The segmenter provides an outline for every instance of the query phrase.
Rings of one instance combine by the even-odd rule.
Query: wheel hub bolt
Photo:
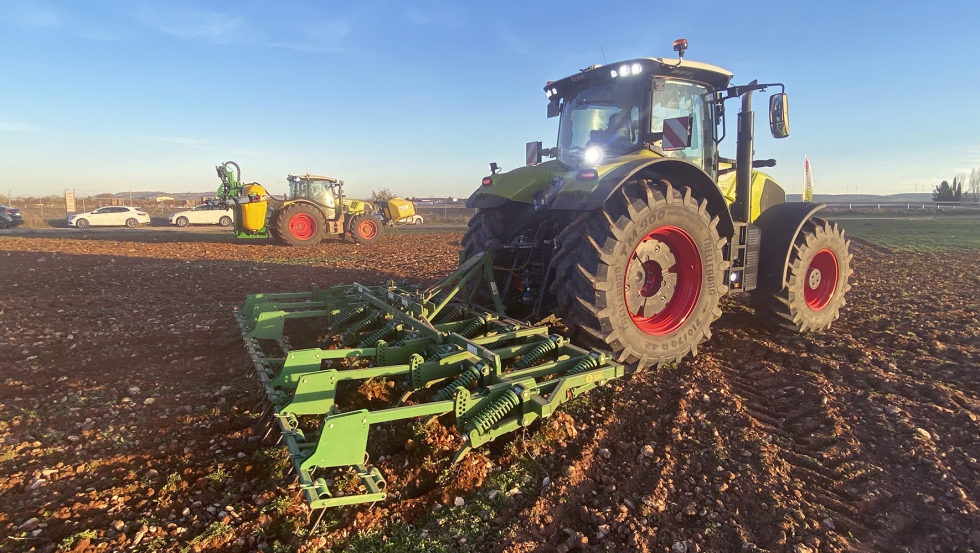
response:
[[[819,285],[821,281],[822,276],[820,270],[814,268],[810,273],[808,278],[808,282],[810,289],[816,289]]]

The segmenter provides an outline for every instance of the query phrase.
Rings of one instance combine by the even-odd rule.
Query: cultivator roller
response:
[[[345,285],[304,293],[250,295],[237,314],[251,364],[262,386],[274,426],[281,432],[305,498],[312,509],[385,500],[385,481],[379,470],[368,463],[368,442],[371,426],[415,419],[430,420],[450,413],[463,442],[451,460],[457,462],[470,450],[552,414],[562,403],[624,374],[624,368],[599,352],[581,349],[552,334],[547,326],[535,326],[505,317],[492,278],[492,253],[472,255],[450,276],[429,288],[389,284],[383,286]],[[364,409],[364,401],[355,397],[358,384],[379,378],[400,387],[400,398],[379,409]],[[323,473],[345,467],[357,473],[353,484],[340,489]],[[298,349],[292,336],[296,327],[320,332],[313,348]],[[482,285],[489,290],[495,309],[480,308],[472,300]]]

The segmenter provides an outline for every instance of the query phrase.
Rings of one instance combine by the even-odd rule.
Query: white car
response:
[[[170,224],[181,227],[185,227],[191,224],[217,224],[223,226],[229,226],[233,223],[234,211],[229,207],[225,207],[214,204],[203,204],[197,206],[190,210],[175,213],[171,215],[169,219]]]
[[[69,225],[83,229],[93,226],[124,226],[135,228],[142,224],[150,224],[151,220],[149,214],[142,210],[134,207],[120,206],[105,206],[92,211],[71,216],[68,221]]]
[[[413,215],[411,216],[392,221],[387,219],[385,222],[387,226],[392,227],[398,225],[420,225],[424,224],[424,220],[422,216],[418,215]],[[384,218],[380,211],[375,215],[380,218]]]

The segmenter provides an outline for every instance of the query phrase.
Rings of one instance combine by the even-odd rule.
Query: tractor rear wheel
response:
[[[468,228],[461,241],[461,245],[464,250],[466,259],[486,250],[491,242],[507,244],[523,229],[533,222],[537,213],[531,204],[509,201],[499,208],[482,208],[468,221]],[[488,306],[492,305],[492,298],[488,283],[481,283],[474,292],[473,300],[476,304]],[[502,299],[506,299],[508,290],[497,290]],[[496,282],[498,286],[502,285],[503,279],[497,274]]]
[[[757,314],[769,325],[794,332],[827,329],[840,315],[840,310],[845,304],[845,296],[850,287],[848,279],[853,272],[849,265],[853,257],[849,252],[849,241],[844,238],[844,232],[836,226],[818,217],[806,222],[797,236],[787,267],[786,287],[777,294],[754,293]]]
[[[601,208],[583,215],[566,227],[558,237],[558,250],[552,262],[556,272],[551,291],[557,299],[556,314],[560,316],[576,340],[587,346],[610,350],[618,361],[642,367],[677,362],[689,354],[696,355],[698,345],[710,337],[710,324],[720,316],[719,300],[727,291],[724,281],[724,272],[728,265],[723,256],[724,240],[717,231],[718,217],[707,212],[707,201],[694,198],[688,187],[674,187],[666,181],[631,181],[619,189]]]
[[[508,201],[504,206],[496,208],[482,208],[468,221],[468,228],[461,241],[466,258],[484,251],[492,240],[506,245],[514,235],[535,218],[535,212],[531,204]]]
[[[368,213],[354,217],[351,222],[350,231],[355,241],[360,244],[371,244],[377,242],[382,237],[382,222],[375,215]]]
[[[322,241],[326,225],[321,212],[315,207],[306,203],[296,203],[285,206],[280,212],[276,220],[277,233],[286,244],[293,246],[314,246]]]

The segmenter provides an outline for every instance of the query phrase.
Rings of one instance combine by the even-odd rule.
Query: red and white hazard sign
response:
[[[692,118],[688,116],[673,118],[664,120],[663,130],[662,147],[663,151],[669,151],[689,148],[691,143]]]
[[[526,165],[530,166],[540,164],[542,160],[542,151],[541,153],[542,142],[539,141],[535,142],[530,142],[526,143]]]

